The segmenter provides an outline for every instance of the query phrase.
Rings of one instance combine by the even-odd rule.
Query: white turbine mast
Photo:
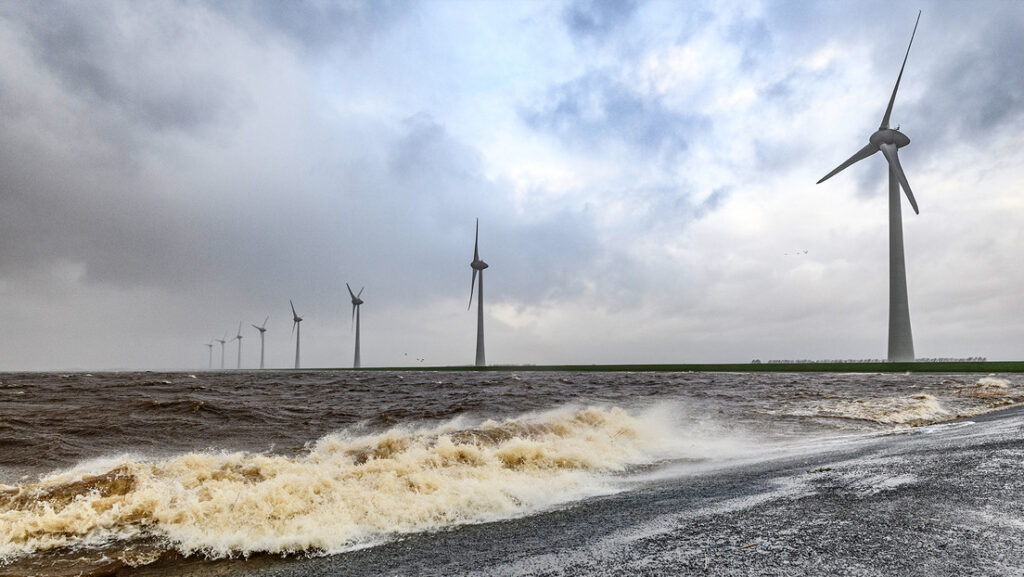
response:
[[[909,312],[903,240],[900,191],[901,187],[915,213],[920,212],[898,157],[898,149],[908,145],[911,140],[897,129],[890,129],[890,118],[900,83],[921,14],[920,10],[903,62],[879,129],[869,137],[869,143],[821,179],[819,184],[855,163],[881,151],[886,160],[889,176],[889,229],[890,287],[888,361],[893,362],[913,361],[915,358]]]

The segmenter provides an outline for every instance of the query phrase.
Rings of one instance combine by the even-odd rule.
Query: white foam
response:
[[[663,408],[632,414],[619,408],[569,407],[502,421],[473,422],[465,416],[435,427],[400,427],[372,435],[343,431],[321,438],[300,456],[243,453],[190,453],[167,459],[149,460],[129,455],[88,461],[29,484],[17,485],[0,494],[0,559],[59,546],[86,546],[145,533],[160,536],[178,551],[220,557],[265,552],[338,552],[407,533],[520,516],[572,501],[619,490],[614,476],[632,468],[690,452],[698,458],[712,451],[674,427],[672,410]]]

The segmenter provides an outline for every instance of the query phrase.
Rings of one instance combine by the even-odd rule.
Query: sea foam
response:
[[[567,408],[500,421],[467,422],[464,418],[428,428],[395,428],[375,434],[335,433],[319,439],[300,455],[195,452],[157,461],[130,457],[92,462],[42,478],[39,482],[0,488],[0,558],[10,558],[56,547],[84,547],[113,541],[154,538],[184,554],[202,554],[212,557],[244,556],[256,553],[331,553],[355,548],[403,534],[514,517],[616,490],[609,477],[632,466],[651,463],[678,449],[679,439],[666,428],[665,419],[649,418],[617,408]]]

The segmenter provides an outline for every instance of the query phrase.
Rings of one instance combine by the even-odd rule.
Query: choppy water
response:
[[[965,375],[459,372],[237,372],[202,373],[0,374],[0,574],[102,574],[170,559],[342,554],[412,534],[504,519],[516,519],[633,488],[674,471],[757,457],[803,443],[937,423],[996,410],[1024,402],[1024,377]]]

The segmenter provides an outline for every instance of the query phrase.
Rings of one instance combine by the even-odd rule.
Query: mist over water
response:
[[[985,413],[1024,402],[1023,378],[968,375],[449,372],[231,372],[200,373],[0,374],[0,566],[74,554],[84,568],[114,558],[124,566],[146,565],[170,553],[215,558],[271,554],[323,555],[369,546],[412,533],[519,517],[630,489],[647,479],[792,449],[808,442],[896,430]]]

